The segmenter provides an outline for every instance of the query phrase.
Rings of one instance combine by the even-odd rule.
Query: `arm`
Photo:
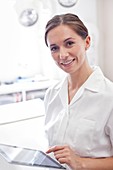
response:
[[[72,149],[68,146],[57,146],[50,148],[47,152],[47,153],[54,152],[55,157],[60,163],[64,163],[68,165],[72,170],[113,170],[113,157],[105,158],[83,158],[76,155]]]

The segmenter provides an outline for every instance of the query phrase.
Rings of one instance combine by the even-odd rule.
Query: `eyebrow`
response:
[[[65,42],[71,39],[75,39],[72,37],[70,37],[64,40],[64,42]],[[50,44],[49,48],[50,47],[57,45],[58,44]]]
[[[68,38],[63,41],[65,42],[71,39],[75,39],[71,37]]]
[[[50,44],[49,48],[50,47],[55,46],[57,44]]]

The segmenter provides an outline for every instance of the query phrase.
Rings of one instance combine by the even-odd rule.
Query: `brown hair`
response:
[[[58,26],[62,24],[65,25],[67,25],[73,30],[80,36],[84,39],[88,36],[88,30],[84,24],[79,18],[77,15],[69,13],[66,14],[56,15],[51,19],[47,22],[45,33],[45,42],[48,47],[47,39],[47,35],[49,31]]]

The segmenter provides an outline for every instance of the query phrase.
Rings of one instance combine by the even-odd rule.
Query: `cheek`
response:
[[[54,61],[58,61],[58,55],[56,54],[52,54],[51,52],[51,55]]]
[[[81,50],[80,48],[76,54],[76,59],[78,63],[83,63],[86,57],[86,55],[85,50],[81,48]]]
[[[83,46],[81,46],[78,51],[78,53],[83,59],[85,57],[86,53],[85,47]]]
[[[59,58],[58,55],[54,54],[52,54],[52,57],[56,65],[61,68],[61,66],[59,62]]]

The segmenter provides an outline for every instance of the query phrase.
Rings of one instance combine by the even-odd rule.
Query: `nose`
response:
[[[59,58],[62,59],[66,59],[68,56],[69,55],[66,49],[62,48],[61,48],[59,52]]]

